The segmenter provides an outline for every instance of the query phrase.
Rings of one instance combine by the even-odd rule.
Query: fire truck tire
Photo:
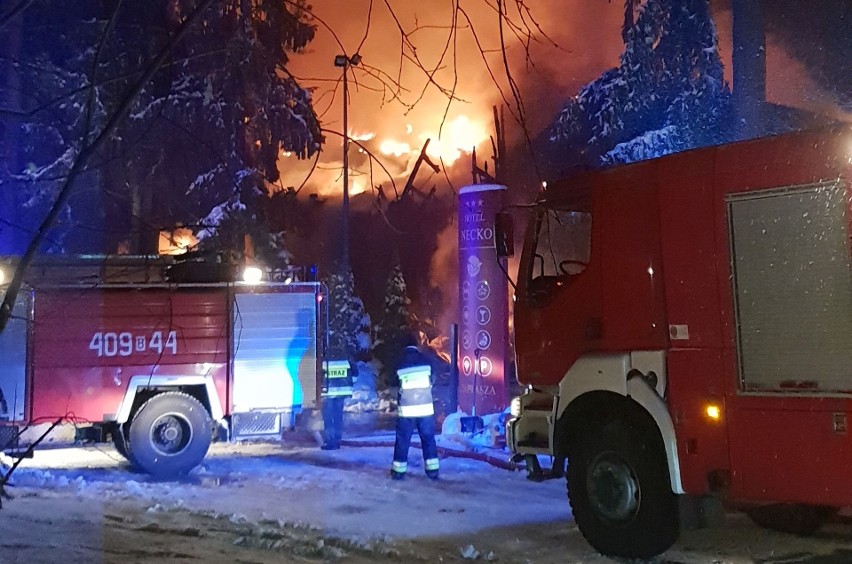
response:
[[[128,441],[126,435],[123,431],[122,426],[116,425],[111,434],[113,443],[116,450],[119,454],[130,462],[134,466],[138,466],[134,458],[128,448]]]
[[[579,529],[590,545],[605,555],[628,558],[650,558],[660,554],[672,546],[679,534],[679,520],[677,496],[671,490],[668,468],[662,441],[644,421],[637,418],[626,421],[613,421],[600,428],[584,433],[570,453],[567,475],[568,496],[574,517]]]
[[[166,392],[154,396],[141,406],[134,416],[130,425],[129,440],[129,453],[136,464],[143,470],[156,477],[165,478],[176,477],[186,474],[201,462],[208,451],[212,438],[210,417],[205,407],[194,397],[180,392]]]
[[[746,514],[759,526],[769,529],[801,536],[809,536],[816,532],[837,512],[836,508],[824,506],[814,506],[795,504],[773,504],[746,509]]]

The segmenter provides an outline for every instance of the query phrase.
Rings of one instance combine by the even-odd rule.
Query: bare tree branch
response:
[[[182,40],[200,17],[217,0],[202,0],[184,21],[172,38],[152,61],[143,75],[129,90],[98,136],[90,143],[83,146],[73,164],[55,202],[43,220],[22,256],[0,306],[0,333],[4,330],[9,320],[26,272],[48,231],[62,210],[70,195],[78,177],[85,169],[89,161],[102,145],[115,131],[118,125],[124,118],[139,95],[169,55],[174,47]],[[84,131],[83,138],[84,144],[88,137],[88,133]]]
[[[15,18],[19,14],[23,12],[34,0],[21,0],[18,4],[8,11],[6,14],[0,15],[0,29],[1,29]]]

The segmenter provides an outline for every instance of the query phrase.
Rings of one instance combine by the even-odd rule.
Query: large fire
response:
[[[398,157],[412,153],[411,145],[409,143],[401,142],[391,139],[387,139],[381,142],[379,149],[382,154],[386,156],[393,156]]]
[[[418,146],[412,146],[411,142],[390,138],[383,140],[379,146],[379,151],[386,156],[400,157],[419,153],[423,144],[429,139],[430,143],[427,149],[427,154],[430,158],[442,161],[446,166],[450,166],[465,153],[469,154],[476,147],[489,138],[488,131],[484,125],[473,121],[466,116],[462,115],[444,124],[439,133],[426,131],[414,135],[415,127],[411,124],[407,124],[406,133],[418,141]]]
[[[505,62],[522,91],[535,101],[525,123],[533,135],[543,127],[565,101],[565,97],[618,61],[622,46],[619,33],[624,15],[623,6],[579,0],[537,0],[535,11],[537,18],[572,13],[572,18],[555,17],[545,30],[552,41],[540,41],[540,32],[526,48],[509,39],[505,54],[500,48],[501,32],[492,2],[477,0],[465,4],[464,15],[471,22],[463,25],[456,17],[462,15],[457,3],[441,4],[392,0],[374,5],[367,0],[314,0],[311,10],[319,23],[316,36],[306,51],[292,55],[286,67],[302,86],[313,89],[313,98],[324,129],[328,132],[318,161],[300,162],[294,158],[281,158],[281,186],[306,187],[305,193],[338,200],[343,192],[342,132],[347,128],[349,140],[349,195],[380,186],[389,195],[388,184],[406,182],[427,140],[426,156],[443,171],[432,180],[430,168],[423,168],[414,183],[436,185],[439,191],[448,183],[460,185],[471,180],[465,159],[476,147],[481,161],[490,157],[489,137],[494,130],[493,106],[513,106],[503,67]],[[592,38],[611,37],[612,41],[598,42],[592,55],[580,57],[555,56],[550,48],[558,42],[562,53],[586,51]],[[342,69],[333,64],[338,54],[360,55],[359,64]],[[509,16],[516,31],[525,28],[514,11]],[[342,95],[342,78],[346,72],[349,79],[346,99]],[[513,111],[506,109],[508,123]],[[537,63],[533,73],[530,61]]]
[[[355,126],[349,130],[349,195],[354,196],[370,190],[372,185],[385,184],[392,178],[398,182],[406,179],[411,172],[414,162],[428,140],[426,154],[431,161],[442,168],[448,169],[464,156],[471,153],[489,139],[487,120],[461,114],[446,120],[441,127],[440,115],[434,120],[435,115],[427,112],[418,116],[411,116],[402,129],[379,122],[376,132]],[[306,175],[310,174],[311,186],[322,196],[338,195],[342,193],[342,162],[336,159],[342,156],[342,145],[328,144],[325,154],[330,155],[315,169],[311,162],[297,160],[292,153],[283,151],[282,174],[286,175],[298,171],[295,175],[288,177],[285,182],[301,183]]]
[[[488,139],[488,132],[484,126],[473,122],[465,116],[459,116],[447,124],[439,137],[433,139],[428,148],[427,152],[431,157],[440,158],[447,164],[451,164],[461,157],[463,152],[470,153],[481,143]]]

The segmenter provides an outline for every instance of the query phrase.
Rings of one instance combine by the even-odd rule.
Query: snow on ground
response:
[[[544,487],[525,481],[522,474],[508,472],[475,460],[451,457],[442,460],[440,481],[426,479],[419,448],[410,449],[410,474],[404,482],[390,481],[389,473],[392,451],[391,446],[345,447],[338,451],[321,451],[308,440],[298,447],[270,442],[213,445],[203,465],[178,482],[158,481],[134,471],[111,447],[54,448],[37,451],[33,460],[27,460],[15,471],[10,492],[24,498],[70,496],[97,507],[130,504],[139,529],[182,514],[191,521],[214,520],[216,529],[228,522],[235,530],[233,543],[252,545],[272,531],[300,531],[329,547],[336,546],[349,556],[354,545],[362,555],[401,554],[395,543],[417,538],[437,538],[458,534],[470,539],[451,550],[459,553],[473,545],[478,531],[527,523],[566,522],[570,516],[564,498],[564,484],[554,483]],[[494,494],[509,489],[528,499],[529,503],[520,507],[515,499]],[[368,438],[377,442],[393,441],[391,434]],[[335,557],[326,550],[312,556],[323,559]],[[23,545],[39,547],[38,539],[28,539]],[[488,556],[471,547],[467,555]],[[6,511],[22,500],[6,501]],[[180,529],[195,530],[199,526],[186,524]]]
[[[438,440],[441,456],[441,479],[434,483],[425,477],[418,436],[413,437],[407,480],[398,483],[389,479],[394,437],[395,408],[393,394],[361,389],[346,403],[344,448],[335,452],[317,449],[322,421],[318,413],[308,415],[302,430],[285,434],[284,440],[214,444],[203,464],[179,481],[159,481],[134,470],[111,446],[56,446],[75,433],[57,434],[55,442],[24,461],[15,472],[0,514],[0,562],[206,562],[445,562],[490,561],[545,564],[614,562],[590,549],[570,517],[564,479],[535,483],[528,481],[523,471],[509,471],[509,454],[502,445],[505,413],[482,415],[483,429],[475,435],[462,432],[462,411],[445,416]],[[684,532],[676,546],[655,561],[659,564],[789,564],[838,564],[852,562],[852,521],[838,521],[816,536],[807,539],[761,530],[742,514],[731,513],[721,528]],[[549,466],[549,460],[541,456],[542,466]]]
[[[391,447],[351,447],[331,452],[317,450],[314,446],[283,449],[278,443],[245,443],[236,445],[214,444],[204,464],[180,482],[159,482],[144,474],[134,473],[110,447],[63,448],[40,451],[32,461],[26,461],[14,474],[13,484],[17,487],[67,489],[108,499],[134,497],[149,499],[160,508],[210,509],[237,517],[277,519],[320,527],[332,534],[365,538],[381,536],[410,537],[467,532],[504,525],[569,519],[570,515],[565,499],[564,484],[558,480],[544,486],[526,481],[521,473],[512,473],[475,460],[452,457],[441,460],[441,479],[434,483],[426,478],[419,449],[411,448],[409,477],[401,483],[388,479],[392,452]],[[491,495],[481,495],[477,484],[487,484],[486,491],[511,489],[531,503],[520,506],[510,499],[493,500]],[[434,516],[449,512],[470,514],[470,519],[450,523]],[[393,435],[377,435],[370,440],[392,444]],[[267,499],[268,505],[257,504],[257,498]]]
[[[613,562],[590,549],[571,520],[563,479],[533,484],[520,472],[510,472],[479,460],[449,456],[441,459],[441,479],[435,482],[425,478],[420,449],[412,448],[409,454],[410,474],[404,482],[389,480],[393,435],[386,432],[350,438],[339,451],[320,451],[310,434],[288,436],[285,442],[214,444],[204,464],[180,481],[158,481],[134,471],[110,446],[42,449],[16,469],[9,491],[15,499],[4,500],[0,516],[0,562],[335,562],[436,562],[493,561],[516,563]],[[677,545],[656,561],[660,564],[745,563],[781,563],[838,564],[852,561],[852,523],[838,521],[813,538],[806,539],[758,529],[743,514],[731,513],[721,528],[685,532]],[[479,448],[500,461],[509,458],[504,450]],[[459,443],[442,436],[438,441],[448,449]]]

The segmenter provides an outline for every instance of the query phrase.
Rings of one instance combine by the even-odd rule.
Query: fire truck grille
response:
[[[244,438],[256,436],[277,435],[281,435],[281,414],[272,412],[252,412],[246,413],[233,414],[232,421],[235,438]]]

